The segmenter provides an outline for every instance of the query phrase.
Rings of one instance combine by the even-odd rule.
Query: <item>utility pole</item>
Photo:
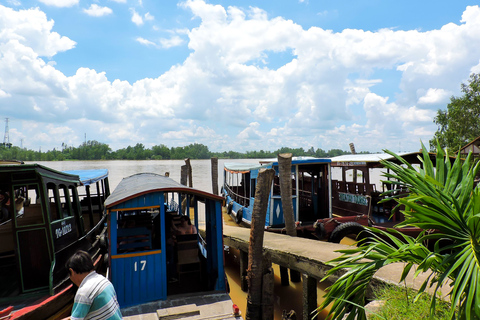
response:
[[[7,148],[11,148],[12,144],[9,141],[9,128],[8,126],[9,118],[5,118],[6,122],[5,128],[5,132],[3,146]]]

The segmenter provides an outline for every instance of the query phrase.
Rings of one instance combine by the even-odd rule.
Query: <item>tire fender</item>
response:
[[[360,224],[356,222],[347,222],[339,225],[333,230],[330,236],[328,241],[334,243],[340,243],[341,240],[346,236],[352,234],[358,235],[361,232],[365,230],[365,227]]]
[[[241,208],[236,212],[235,221],[237,224],[241,224],[243,216],[243,207]]]
[[[230,203],[228,203],[227,208],[227,214],[231,216],[232,215],[233,201],[230,201]]]
[[[326,235],[325,228],[322,222],[318,221],[316,221],[313,226],[315,230],[315,236],[320,240],[324,239]]]

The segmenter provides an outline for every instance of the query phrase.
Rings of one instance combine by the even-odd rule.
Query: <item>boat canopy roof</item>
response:
[[[292,165],[314,164],[321,163],[330,163],[332,159],[326,158],[318,158],[307,156],[300,156],[298,157],[292,157]],[[278,160],[276,159],[275,158],[273,162],[272,160],[272,165],[274,166],[278,166]]]
[[[224,170],[227,171],[234,173],[246,173],[252,170],[259,169],[263,167],[263,166],[257,163],[238,163],[231,162],[227,163],[224,163]]]
[[[234,163],[232,162],[228,163],[224,163],[224,170],[234,173],[246,173],[252,170],[263,168],[268,166],[266,165],[274,166],[278,166],[278,162],[277,158],[268,158],[270,159],[265,159],[259,160],[260,164],[252,163]],[[323,163],[330,163],[332,159],[326,158],[317,158],[304,156],[302,157],[292,157],[292,165],[314,164]]]
[[[203,191],[185,186],[176,182],[170,178],[165,176],[153,173],[139,173],[122,179],[122,180],[105,202],[105,207],[108,209],[118,205],[129,200],[145,194],[156,192],[179,192],[185,194],[190,194],[217,201],[223,202],[223,197],[219,196]]]
[[[36,163],[30,164],[20,164],[22,165],[14,164],[0,165],[0,174],[5,173],[13,172],[18,173],[30,173],[35,172],[44,178],[60,180],[65,181],[72,183],[80,184],[79,176],[71,173],[59,171],[53,169]],[[29,177],[34,177],[33,175]]]
[[[379,153],[375,154],[351,154],[334,157],[331,158],[333,168],[334,167],[366,167],[382,167],[379,161],[386,160],[396,162],[398,162],[393,156],[387,153]],[[419,156],[423,158],[422,152],[406,152],[402,153],[397,154],[411,164],[420,164]],[[436,157],[436,153],[429,153],[430,159],[433,161]],[[451,156],[450,158],[454,160]]]
[[[337,162],[379,162],[382,160],[391,160],[395,158],[391,155],[387,153],[378,153],[376,154],[350,154],[333,157],[331,159],[332,163]],[[411,153],[399,153],[398,155],[403,156],[401,157]]]
[[[80,176],[79,177],[82,185],[87,186],[95,183],[106,178],[108,175],[108,169],[90,169],[86,170],[72,170],[62,171],[68,174]]]

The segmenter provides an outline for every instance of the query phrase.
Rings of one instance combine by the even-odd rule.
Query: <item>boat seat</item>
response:
[[[152,250],[152,237],[151,232],[148,228],[144,227],[133,227],[131,228],[121,228],[117,230],[118,250],[120,252],[131,251],[135,251]]]
[[[180,279],[182,274],[191,273],[201,273],[201,262],[199,256],[198,238],[197,234],[190,234],[188,235],[177,235],[177,273]]]

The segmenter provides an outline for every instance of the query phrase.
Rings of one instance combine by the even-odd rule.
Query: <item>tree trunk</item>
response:
[[[256,320],[262,318],[262,297],[263,259],[263,241],[266,213],[268,206],[268,200],[271,186],[275,172],[273,169],[260,169],[259,171],[255,193],[255,200],[252,215],[252,219],[249,245],[248,264],[248,288],[247,303],[246,320]]]
[[[278,155],[279,173],[280,190],[281,194],[282,205],[285,222],[286,233],[291,236],[295,236],[297,235],[296,231],[295,220],[293,209],[292,192],[291,165],[292,157],[292,153],[287,153]]]
[[[212,188],[213,194],[218,195],[218,158],[214,157],[211,158],[211,163],[212,181]]]
[[[291,166],[292,158],[292,153],[287,153],[278,155],[279,171],[279,179],[283,213],[285,221],[285,226],[287,235],[295,237],[297,236],[294,213],[293,209],[292,190]],[[301,276],[299,272],[294,270],[290,269],[290,280],[293,282],[301,282]]]

